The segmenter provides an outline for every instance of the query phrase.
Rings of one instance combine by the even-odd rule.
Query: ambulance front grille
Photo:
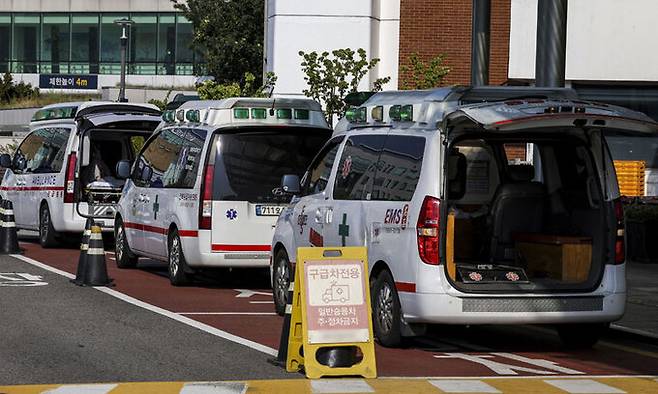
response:
[[[603,297],[553,297],[531,298],[500,298],[493,297],[489,298],[464,298],[462,302],[462,312],[491,312],[495,313],[516,312],[576,312],[599,311],[603,311]]]

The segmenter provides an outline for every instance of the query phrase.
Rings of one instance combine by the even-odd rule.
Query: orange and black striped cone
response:
[[[0,254],[17,254],[22,253],[21,249],[19,248],[17,232],[13,210],[13,203],[9,200],[2,200],[3,213],[2,218],[3,216],[0,240]]]
[[[93,219],[87,217],[86,223],[81,242],[79,259],[76,274],[76,278],[71,280],[71,282],[80,285],[84,285],[84,278],[86,270],[87,255],[87,251],[89,247],[89,241],[91,233],[91,229],[94,224]]]
[[[112,281],[108,276],[103,241],[100,227],[96,225],[92,225],[90,234],[89,245],[86,255],[84,278],[83,284],[87,286],[106,286],[110,285]]]

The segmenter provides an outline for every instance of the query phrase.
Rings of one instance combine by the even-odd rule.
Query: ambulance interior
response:
[[[82,158],[79,175],[80,183],[79,191],[80,195],[79,201],[91,203],[106,203],[113,204],[118,202],[125,181],[116,177],[116,164],[122,160],[128,160],[132,162],[152,131],[122,130],[111,131],[105,130],[93,130],[85,133],[83,137],[83,144],[81,151]]]
[[[447,181],[446,186],[447,218],[445,228],[445,257],[447,274],[455,286],[463,290],[484,291],[503,291],[582,290],[594,288],[600,279],[607,251],[606,242],[607,237],[605,208],[600,179],[592,152],[581,139],[562,134],[554,137],[492,137],[462,140],[453,144],[447,155],[446,166]]]

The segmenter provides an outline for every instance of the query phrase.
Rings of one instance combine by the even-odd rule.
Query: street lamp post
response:
[[[120,90],[118,100],[120,102],[127,102],[125,95],[125,85],[126,63],[126,56],[128,36],[127,35],[127,28],[131,26],[134,22],[134,21],[124,18],[113,21],[114,23],[122,27],[122,34],[120,38],[121,46],[121,67],[120,86]]]

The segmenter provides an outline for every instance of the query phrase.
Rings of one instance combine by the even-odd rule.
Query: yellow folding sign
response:
[[[308,378],[318,378],[325,376],[359,375],[368,378],[376,378],[376,367],[372,326],[367,257],[367,249],[363,247],[313,248],[298,248],[293,297],[288,352],[286,367],[288,372],[296,372],[303,368]],[[362,358],[353,365],[344,367],[331,367],[318,361],[317,354],[320,349],[341,348],[347,347]]]

